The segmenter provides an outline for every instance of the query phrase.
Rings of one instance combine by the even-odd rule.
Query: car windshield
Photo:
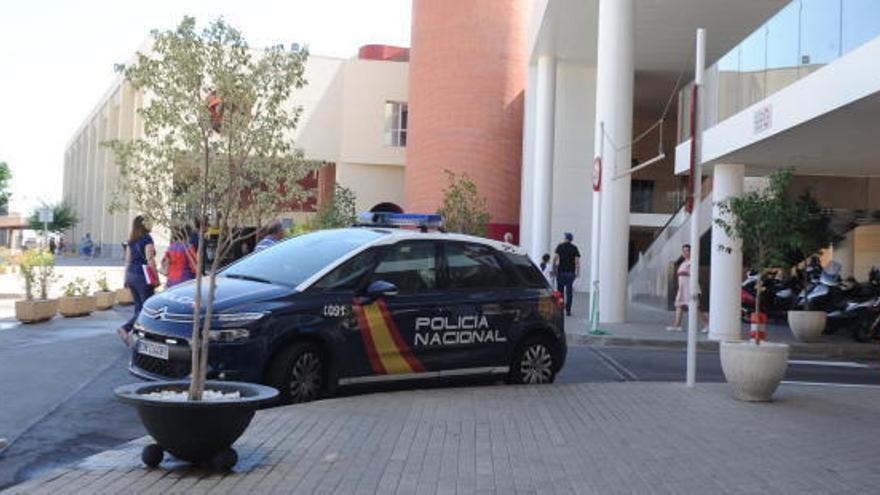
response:
[[[358,248],[388,234],[386,232],[368,229],[340,229],[322,231],[296,236],[245,258],[223,270],[220,276],[266,282],[293,287],[303,282],[329,264]]]

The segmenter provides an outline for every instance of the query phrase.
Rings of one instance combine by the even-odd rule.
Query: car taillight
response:
[[[564,306],[564,297],[562,293],[558,291],[553,291],[552,296],[553,300],[557,307],[557,309],[562,309]]]

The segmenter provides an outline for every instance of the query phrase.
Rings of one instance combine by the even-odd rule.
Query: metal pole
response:
[[[590,310],[590,333],[596,335],[601,335],[607,333],[599,329],[599,252],[598,245],[601,229],[601,196],[603,188],[604,174],[600,172],[598,191],[593,191],[593,215],[592,236],[591,243],[593,243],[591,265],[591,284],[592,288]],[[600,169],[605,167],[604,152],[604,143],[605,139],[604,122],[600,122],[600,127],[599,131],[600,137],[598,155],[601,164]]]
[[[702,107],[699,103],[703,84],[705,61],[705,49],[706,33],[704,28],[698,28],[696,35],[695,91],[692,105],[695,105],[695,123],[693,131],[692,148],[695,158],[695,162],[692,181],[693,185],[693,204],[691,214],[691,221],[690,238],[691,266],[689,280],[690,298],[688,310],[687,361],[686,382],[687,387],[694,387],[696,371],[696,345],[700,312],[699,268],[700,264],[700,241],[699,218],[701,201],[702,181],[702,161],[701,146],[702,130],[701,119]]]

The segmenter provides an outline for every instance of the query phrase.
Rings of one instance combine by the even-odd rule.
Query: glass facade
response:
[[[782,89],[864,44],[880,36],[880,0],[794,0],[707,69],[704,99],[704,130]],[[687,141],[691,135],[688,115],[692,83],[679,92],[679,142]]]

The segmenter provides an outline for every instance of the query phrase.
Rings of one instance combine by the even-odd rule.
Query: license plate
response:
[[[161,359],[168,360],[169,353],[169,349],[167,345],[143,340],[138,342],[138,353]]]

